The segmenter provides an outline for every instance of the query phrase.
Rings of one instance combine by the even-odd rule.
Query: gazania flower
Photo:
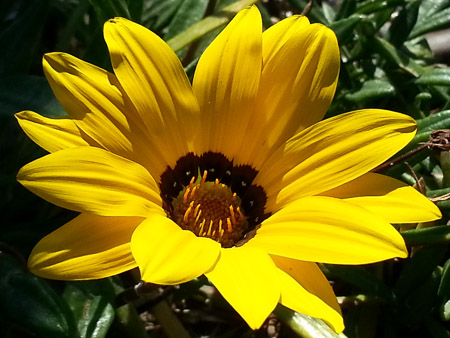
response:
[[[44,70],[56,96],[70,116],[51,120],[29,111],[18,113],[17,118],[24,131],[50,154],[24,166],[17,179],[32,192],[61,207],[81,212],[77,217],[40,241],[30,255],[29,266],[33,273],[51,279],[76,280],[102,278],[138,267],[143,281],[160,284],[178,284],[205,275],[252,328],[258,328],[278,303],[305,314],[323,319],[338,332],[343,331],[343,321],[332,289],[315,262],[346,264],[364,264],[408,255],[403,239],[390,223],[431,221],[440,217],[440,211],[417,191],[392,178],[368,172],[394,154],[411,140],[417,126],[410,117],[389,111],[374,109],[355,111],[321,121],[334,95],[339,71],[339,52],[336,38],[332,31],[320,24],[310,24],[305,17],[295,16],[282,21],[262,33],[261,17],[255,6],[240,12],[206,50],[200,59],[191,85],[175,53],[156,35],[139,25],[122,18],[115,18],[105,24],[104,33],[111,57],[113,74],[64,53],[52,53],[44,56]]]

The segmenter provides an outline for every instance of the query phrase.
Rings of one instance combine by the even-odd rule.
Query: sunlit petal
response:
[[[407,251],[402,237],[390,224],[380,217],[359,206],[334,198],[319,196],[300,198],[286,206],[263,222],[255,237],[245,245],[263,249],[271,254],[301,260],[337,264],[365,264],[397,257],[407,257]]]
[[[362,110],[339,115],[322,121],[299,133],[276,151],[267,161],[256,178],[254,182],[265,187],[268,197],[267,207],[269,211],[275,211],[288,203],[304,196],[314,195],[343,184],[364,174],[393,155],[408,143],[416,133],[416,125],[414,120],[406,115],[384,110]]]
[[[261,17],[257,8],[253,7],[240,11],[236,16],[209,46],[202,55],[197,66],[193,82],[194,92],[199,101],[202,113],[202,141],[199,151],[203,152],[211,150],[224,152],[231,158],[235,158],[239,161],[242,157],[243,142],[252,138],[245,129],[255,121],[250,120],[253,111],[261,73],[262,57],[261,51],[262,33],[262,26]]]
[[[105,23],[104,30],[104,36],[110,52],[112,65],[115,73],[120,83],[138,112],[140,120],[147,131],[148,141],[147,145],[157,157],[159,156],[164,159],[166,164],[173,165],[177,158],[187,153],[192,146],[192,140],[198,125],[198,104],[193,94],[189,81],[179,60],[176,55],[164,41],[155,34],[142,26],[123,18],[114,18]]]
[[[30,256],[28,264],[31,272],[44,278],[66,280],[82,280],[103,278],[118,274],[136,267],[136,263],[131,255],[130,244],[132,232],[143,219],[136,217],[105,217],[82,214],[45,237],[35,246]]]
[[[437,206],[412,187],[400,181],[390,177],[373,173],[368,173],[343,185],[322,193],[325,196],[340,198],[363,207],[376,214],[381,216],[391,223],[412,223],[432,221],[442,217],[441,213]]]
[[[131,244],[131,249],[134,257],[141,271],[141,278],[147,282],[166,285],[177,284],[189,281],[203,274],[211,268],[220,256],[220,244],[208,238],[197,237],[191,231],[183,230],[171,220],[166,217],[159,215],[150,215],[145,221],[140,224],[133,234]]]
[[[205,274],[223,296],[244,319],[251,328],[255,329],[259,328],[267,317],[274,309],[280,298],[280,287],[278,275],[278,271],[273,262],[268,255],[261,251],[254,248],[239,247],[222,250],[220,258],[214,269]]]
[[[67,148],[70,148],[82,146],[87,146],[91,144],[96,144],[92,140],[83,138],[78,127],[71,118],[46,118],[34,112],[28,111],[22,111],[22,112],[15,114],[15,116],[24,132],[38,145],[49,152],[53,152]]]
[[[138,164],[98,148],[90,147],[78,147],[80,148],[67,149],[56,152],[36,160],[24,166],[19,172],[17,178],[19,182],[34,193],[56,205],[72,210],[92,213],[103,216],[147,216],[150,212],[165,214],[161,207],[161,201],[156,183],[147,170]]]

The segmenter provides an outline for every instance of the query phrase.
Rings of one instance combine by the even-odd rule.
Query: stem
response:
[[[429,146],[429,144],[423,144],[418,147],[398,157],[383,163],[377,167],[371,170],[371,172],[375,172],[374,173],[383,171],[396,165],[403,162],[407,159],[411,157]]]

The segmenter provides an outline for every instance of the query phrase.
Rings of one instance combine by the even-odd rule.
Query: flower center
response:
[[[224,247],[232,247],[241,244],[243,240],[248,240],[253,230],[270,214],[264,213],[266,194],[262,187],[252,183],[257,174],[256,170],[248,165],[235,165],[221,153],[208,152],[199,156],[189,153],[178,160],[174,168],[168,167],[161,176],[159,185],[164,208],[168,216],[183,229],[191,231],[197,236],[210,238],[218,242]]]
[[[214,182],[206,182],[207,172],[205,169],[203,176],[198,178],[194,183],[194,176],[189,185],[184,188],[176,199],[172,203],[173,209],[172,218],[182,229],[191,231],[199,237],[208,237],[222,244],[223,247],[231,247],[243,237],[248,227],[247,218],[241,211],[241,200],[227,185],[220,183],[217,178]]]

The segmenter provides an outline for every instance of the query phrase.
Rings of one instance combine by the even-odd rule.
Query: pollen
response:
[[[204,171],[196,180],[194,176],[189,183],[179,194],[177,198],[173,200],[172,218],[182,229],[191,231],[199,237],[208,237],[218,242],[224,247],[231,247],[242,238],[248,228],[247,218],[241,211],[241,200],[227,185],[223,184],[217,179],[213,181],[207,181],[208,172]]]

